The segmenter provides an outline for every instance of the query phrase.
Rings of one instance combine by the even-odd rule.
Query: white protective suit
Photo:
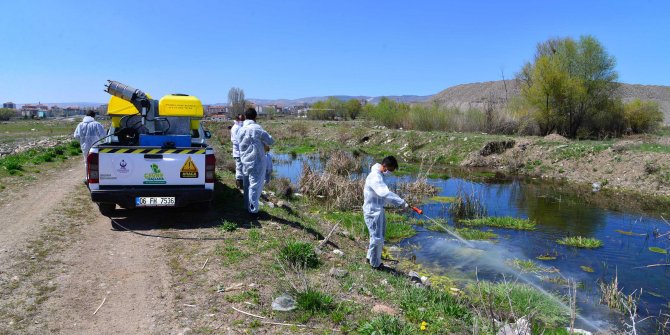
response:
[[[363,209],[364,219],[369,231],[370,239],[369,248],[367,253],[367,257],[372,267],[379,267],[381,264],[381,257],[385,234],[386,224],[384,205],[402,206],[406,204],[404,200],[394,193],[390,191],[384,181],[382,172],[380,171],[381,165],[377,163],[372,166],[370,174],[366,178],[364,189],[364,200]]]
[[[244,177],[244,205],[249,213],[258,213],[259,209],[259,200],[262,192],[267,166],[266,154],[264,149],[264,145],[270,145],[274,144],[274,140],[262,127],[252,120],[244,120],[243,127],[238,130],[238,137],[240,153],[240,158],[242,166],[242,173]]]
[[[99,122],[95,121],[93,117],[85,116],[82,121],[75,130],[74,134],[74,138],[80,142],[80,146],[84,157],[84,162],[86,166],[86,159],[89,151],[93,144],[101,138],[106,135],[104,128]]]
[[[242,126],[243,122],[241,121],[235,121],[234,125],[232,126],[230,131],[231,135],[231,140],[233,147],[232,155],[235,162],[236,169],[235,176],[238,181],[243,179],[242,169],[242,165],[240,159],[239,141],[238,140],[237,133]]]
[[[266,152],[266,168],[265,181],[266,183],[270,181],[272,175],[273,167],[273,160],[272,154],[268,152],[267,154]]]

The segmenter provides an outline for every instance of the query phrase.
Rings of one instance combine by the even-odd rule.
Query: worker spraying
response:
[[[370,240],[367,255],[367,260],[373,269],[382,270],[390,270],[382,264],[381,256],[384,243],[386,224],[384,205],[403,206],[405,209],[410,207],[407,202],[396,194],[390,191],[384,180],[384,176],[388,175],[398,168],[397,160],[392,156],[388,156],[383,159],[381,164],[377,163],[372,166],[369,174],[366,179],[364,189],[364,200],[363,209],[364,219],[369,232]]]

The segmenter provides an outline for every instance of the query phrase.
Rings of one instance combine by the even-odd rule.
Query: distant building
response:
[[[214,105],[210,105],[205,107],[205,115],[208,116],[220,114],[226,114],[228,113],[230,108],[227,106]]]
[[[55,105],[50,108],[50,116],[55,117],[60,117],[64,116],[63,110],[59,106]]]
[[[16,104],[12,102],[5,102],[7,103],[3,103],[3,108],[14,109],[16,109]]]
[[[104,104],[97,107],[96,110],[97,115],[98,115],[102,116],[107,115],[108,104]]]
[[[69,116],[80,115],[84,114],[84,110],[82,109],[78,106],[68,106],[63,109],[64,113],[64,116],[68,117]]]
[[[28,118],[33,118],[38,117],[40,112],[44,114],[46,114],[49,110],[49,106],[39,103],[37,104],[26,104],[21,107],[21,116]]]

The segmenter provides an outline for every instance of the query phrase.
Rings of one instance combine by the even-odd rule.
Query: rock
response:
[[[600,191],[601,189],[601,183],[597,182],[594,182],[592,185],[592,191],[595,193]]]
[[[489,142],[480,150],[479,154],[482,156],[488,156],[494,154],[500,154],[504,153],[508,149],[513,148],[516,142],[513,140],[509,140],[505,141],[493,141]]]
[[[573,328],[572,333],[572,334],[585,335],[592,335],[592,333],[588,331],[580,329]],[[570,328],[568,327],[566,327],[566,329],[569,333],[570,332]]]
[[[267,206],[271,208],[275,208],[275,204],[271,202],[267,202]]]
[[[332,251],[332,253],[338,256],[342,257],[344,256],[344,252],[340,251],[342,250],[336,249]]]
[[[273,300],[272,305],[272,310],[277,311],[289,311],[293,310],[297,308],[296,302],[291,296],[286,293],[284,293],[278,297]]]
[[[377,304],[375,305],[374,305],[371,311],[374,313],[381,314],[386,314],[391,316],[395,316],[399,313],[394,309],[388,306],[381,304]]]
[[[285,201],[281,200],[279,200],[278,202],[277,200],[276,206],[279,207],[287,207],[287,203]]]
[[[497,335],[532,335],[531,331],[530,324],[526,318],[522,317],[515,322],[511,324],[507,324],[500,329],[497,333]]]
[[[12,282],[17,282],[21,279],[19,277],[15,275],[15,277],[14,275],[11,279]]]
[[[191,329],[189,328],[184,328],[183,330],[178,333],[178,335],[187,335],[192,333]]]
[[[329,270],[329,274],[334,277],[337,278],[342,278],[348,275],[348,271],[340,268],[332,268]]]
[[[422,282],[421,277],[417,272],[413,271],[409,271],[408,275],[410,278],[410,279],[412,282],[421,284]]]
[[[426,287],[430,287],[431,285],[431,283],[428,277],[424,276],[423,276],[419,279],[421,279],[421,283]]]

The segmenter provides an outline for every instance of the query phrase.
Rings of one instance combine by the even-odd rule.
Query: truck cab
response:
[[[147,95],[145,101],[138,103],[133,95],[114,94],[110,99],[108,106],[108,113],[112,121],[107,137],[92,147],[87,157],[87,179],[92,201],[96,203],[103,215],[111,216],[115,214],[117,205],[127,209],[146,207],[181,207],[192,205],[207,209],[212,199],[215,180],[215,157],[213,149],[206,143],[211,134],[202,127],[203,107],[199,100],[193,96],[178,94],[164,96],[159,101],[153,100]],[[124,85],[128,90],[135,90]]]

